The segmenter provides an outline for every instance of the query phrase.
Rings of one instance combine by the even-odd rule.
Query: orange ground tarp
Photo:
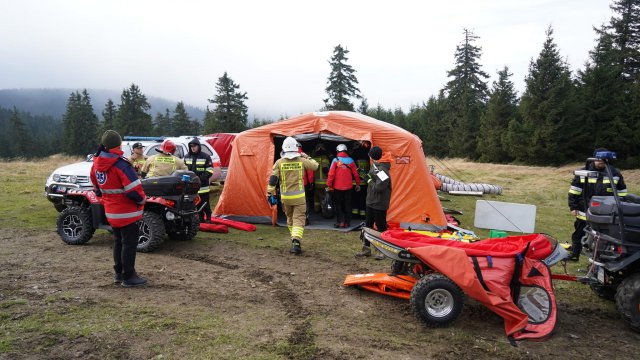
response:
[[[315,134],[319,133],[339,135],[352,140],[368,140],[375,146],[379,146],[393,158],[391,166],[392,194],[390,208],[387,215],[388,221],[399,222],[403,227],[410,226],[417,229],[422,225],[446,226],[446,220],[426,163],[421,141],[417,136],[397,126],[357,113],[341,111],[330,112],[310,113],[245,131],[237,135],[233,145],[228,173],[224,188],[214,212],[217,215],[233,216],[243,221],[258,223],[271,223],[271,209],[266,200],[266,186],[275,158],[274,135],[293,136],[300,134]]]

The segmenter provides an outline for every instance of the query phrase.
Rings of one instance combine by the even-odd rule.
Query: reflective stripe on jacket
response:
[[[306,204],[304,182],[305,170],[311,170],[315,171],[318,167],[318,164],[315,160],[301,157],[297,157],[293,159],[282,158],[276,161],[273,167],[271,175],[277,177],[280,183],[280,197],[283,204],[290,205],[299,205]],[[274,193],[274,187],[270,185],[267,189],[267,193]]]
[[[120,150],[112,149],[109,151],[102,151],[95,157],[90,174],[91,181],[96,189],[96,193],[101,196],[107,219],[110,225],[115,228],[119,228],[130,224],[141,219],[143,211],[143,205],[145,201],[145,195],[141,183],[132,165],[123,157]]]

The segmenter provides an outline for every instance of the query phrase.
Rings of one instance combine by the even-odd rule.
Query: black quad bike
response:
[[[199,229],[199,220],[197,206],[200,200],[197,194],[200,187],[200,179],[192,171],[176,171],[171,176],[153,177],[142,180],[142,185],[147,198],[142,219],[139,223],[139,235],[137,251],[142,252],[150,252],[158,248],[163,241],[166,233],[173,240],[190,240],[195,237]],[[57,232],[65,243],[72,245],[84,244],[91,239],[96,229],[112,230],[107,221],[101,199],[97,197],[93,190],[69,190],[65,193],[62,201],[68,207],[59,214],[57,221]]]
[[[611,171],[610,164],[611,160],[615,159],[615,153],[609,152],[598,152],[595,158],[591,158],[586,161],[602,160],[605,164],[607,179],[611,182],[612,196],[593,196],[589,202],[586,214],[587,222],[586,235],[582,240],[584,252],[589,256],[590,267],[586,275],[577,281],[589,284],[594,292],[600,297],[614,301],[624,321],[634,330],[640,332],[640,197],[630,194],[621,199],[618,195],[616,183]],[[577,170],[574,174],[593,179],[598,177],[598,171]]]

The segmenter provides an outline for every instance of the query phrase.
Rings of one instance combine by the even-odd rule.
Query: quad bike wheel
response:
[[[611,301],[615,301],[616,289],[614,286],[598,284],[591,284],[590,287],[593,292],[598,296],[601,298]]]
[[[181,231],[169,231],[168,235],[172,240],[185,241],[191,240],[198,234],[199,228],[200,223],[198,214],[192,214]]]
[[[618,287],[615,296],[616,306],[624,321],[636,332],[640,332],[640,273],[636,273],[629,276],[622,281]]]
[[[137,252],[151,252],[158,248],[163,241],[165,233],[165,227],[161,215],[155,212],[149,211],[145,211],[142,218],[139,223],[139,235],[137,247]]]
[[[413,311],[417,318],[421,320],[427,327],[446,327],[456,319],[461,313],[464,303],[464,294],[460,288],[451,280],[442,274],[438,273],[432,273],[425,276],[418,280],[411,292],[410,303]]]
[[[90,211],[86,208],[75,206],[71,206],[63,210],[59,215],[57,221],[57,231],[63,242],[70,245],[79,245],[88,242],[92,237],[95,231],[93,225]]]

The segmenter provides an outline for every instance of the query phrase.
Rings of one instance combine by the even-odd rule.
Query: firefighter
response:
[[[205,222],[205,215],[206,217],[206,222],[210,224],[210,220],[212,212],[210,204],[210,191],[209,180],[213,173],[213,167],[211,157],[201,151],[201,144],[198,138],[195,137],[188,143],[189,151],[184,161],[188,169],[196,174],[200,178],[201,186],[198,192],[203,205],[199,214],[200,222]]]
[[[314,203],[314,212],[321,212],[321,201],[325,194],[325,190],[327,183],[327,178],[330,165],[330,160],[327,152],[323,144],[319,142],[316,146],[314,150],[313,158],[319,165],[318,170],[314,172],[314,184],[315,188]]]
[[[160,148],[156,149],[159,153],[148,158],[143,166],[141,170],[142,177],[150,177],[167,176],[178,170],[188,170],[183,160],[178,158],[173,155],[176,150],[176,146],[172,141],[167,139],[161,144]]]
[[[333,191],[334,204],[336,211],[336,223],[333,227],[340,228],[349,228],[352,215],[352,190],[355,182],[355,191],[360,193],[360,178],[358,174],[356,165],[354,161],[347,153],[347,147],[343,144],[339,144],[336,149],[338,155],[333,160],[331,164],[327,180],[327,185],[330,191]]]
[[[568,195],[568,203],[571,213],[576,219],[574,223],[574,230],[572,237],[571,255],[567,259],[570,261],[579,261],[579,257],[582,249],[582,239],[585,235],[586,219],[586,212],[592,196],[613,196],[613,190],[611,186],[611,182],[606,172],[605,162],[601,160],[596,160],[592,161],[588,161],[583,170],[598,171],[597,177],[574,176]],[[610,166],[614,182],[617,190],[618,196],[623,197],[627,196],[627,189],[622,175],[618,169]],[[594,151],[594,158],[598,152],[609,151],[603,148],[599,148]]]
[[[137,142],[132,145],[132,155],[128,159],[136,171],[139,177],[141,177],[141,170],[146,161],[148,157],[143,154],[143,145],[139,142]]]
[[[302,254],[301,241],[304,233],[306,205],[305,189],[303,179],[306,170],[311,170],[316,171],[318,168],[318,163],[303,152],[299,152],[297,142],[293,137],[288,137],[283,141],[281,158],[277,160],[273,166],[272,173],[268,180],[267,195],[268,201],[274,197],[276,193],[276,184],[280,183],[280,196],[282,205],[287,218],[287,223],[290,233],[292,247],[290,253],[297,255]]]
[[[101,139],[101,145],[95,155],[90,174],[90,178],[97,196],[102,198],[106,218],[112,228],[114,239],[113,253],[114,265],[114,284],[120,284],[125,287],[139,286],[146,284],[147,280],[138,276],[135,267],[136,250],[138,241],[139,233],[138,221],[142,218],[145,195],[140,180],[131,164],[123,155],[121,148],[122,141],[120,135],[112,130],[106,130]]]

